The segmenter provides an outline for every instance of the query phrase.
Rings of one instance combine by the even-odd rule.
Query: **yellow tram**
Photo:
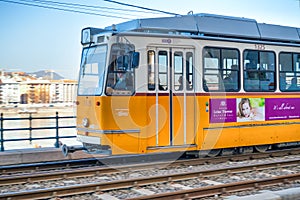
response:
[[[106,153],[111,155],[124,154],[138,154],[181,151],[193,153],[206,152],[212,156],[238,149],[240,152],[256,150],[262,152],[272,148],[300,144],[300,28],[258,23],[251,19],[203,14],[173,17],[140,19],[130,21],[101,29],[95,28],[86,28],[82,30],[82,43],[83,47],[78,86],[77,109],[77,122],[78,140],[82,142],[85,149],[92,153]]]

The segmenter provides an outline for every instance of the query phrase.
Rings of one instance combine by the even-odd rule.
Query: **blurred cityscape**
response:
[[[0,108],[24,107],[27,105],[45,105],[52,106],[60,104],[61,105],[72,105],[76,98],[77,84],[76,80],[65,79],[61,76],[51,70],[45,70],[33,73],[19,72],[7,72],[0,69]]]

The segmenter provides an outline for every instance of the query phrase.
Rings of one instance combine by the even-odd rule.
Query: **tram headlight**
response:
[[[88,118],[84,118],[83,117],[82,124],[84,127],[88,127],[89,126],[89,122]]]

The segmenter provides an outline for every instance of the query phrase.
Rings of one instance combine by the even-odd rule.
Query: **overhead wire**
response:
[[[156,9],[146,8],[147,7],[138,6],[130,4],[120,2],[112,0],[103,0],[103,1],[117,4],[125,6],[137,8],[150,11],[153,11],[169,15],[179,15],[181,14],[169,12]]]
[[[130,12],[145,13],[145,12],[145,11],[129,9],[125,9],[117,8],[102,6],[95,6],[83,4],[73,3],[66,3],[54,1],[44,0],[22,0],[24,1],[31,2],[35,2],[51,4],[56,4],[70,6],[78,7],[83,8],[91,8],[100,9],[114,10],[123,12]],[[147,12],[146,13],[150,13],[155,14],[155,12]]]
[[[83,14],[92,15],[100,16],[104,17],[115,18],[124,19],[128,20],[133,18],[124,17],[113,15],[108,15],[91,12],[88,12],[79,10],[69,9],[57,7],[51,6],[40,5],[31,3],[22,2],[18,2],[10,0],[0,0],[0,2],[4,2],[17,4],[24,5],[28,6],[37,7],[48,9],[60,10],[61,11],[71,12]]]
[[[111,3],[115,3],[120,5],[130,7],[137,8],[139,9],[130,9],[116,8],[101,6],[94,5],[90,5],[75,3],[67,3],[55,1],[47,0],[18,0],[20,1],[12,0],[0,0],[0,2],[3,2],[16,4],[41,8],[58,10],[66,12],[70,12],[97,16],[113,18],[126,19],[126,20],[131,19],[130,16],[137,18],[142,16],[133,14],[134,13],[158,14],[175,15],[180,15],[178,14],[164,11],[160,10],[143,7],[130,4],[122,3],[117,1],[111,0],[102,0]],[[102,14],[107,13],[109,14]]]
[[[66,3],[58,2],[54,1],[38,0],[19,0],[21,1],[29,3],[39,3],[43,5],[58,6],[61,8],[66,8],[70,9],[83,10],[86,12],[89,11],[96,12],[96,13],[100,11],[103,13],[106,13],[118,15],[122,14],[120,12],[112,11],[106,11],[110,8],[107,7],[103,8],[105,7],[91,6],[82,4]],[[126,16],[138,17],[140,15],[132,14],[130,14],[135,12],[133,10],[124,9],[118,11],[125,12],[126,12]]]

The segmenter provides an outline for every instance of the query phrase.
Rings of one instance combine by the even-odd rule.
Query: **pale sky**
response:
[[[34,7],[22,4],[31,4],[43,0],[0,0],[0,24],[1,28],[0,39],[0,69],[4,69],[7,71],[22,71],[31,72],[44,69],[52,69],[61,75],[67,78],[76,79],[80,61],[81,51],[80,36],[82,28],[89,27],[103,28],[112,24],[123,22],[129,20],[124,18],[137,19],[135,18],[167,17],[171,15],[134,12],[123,12],[119,10],[107,9],[109,10],[98,10],[97,13],[103,15],[114,15],[121,18],[108,17],[75,13],[39,7]],[[182,1],[176,0],[118,0],[119,2],[186,15],[190,10],[194,13],[206,13],[255,19],[260,23],[276,24],[286,26],[291,26],[300,28],[300,0],[186,0]],[[114,8],[140,10],[136,8],[127,7],[99,0],[63,0],[54,2],[83,4],[93,6],[98,6]]]

